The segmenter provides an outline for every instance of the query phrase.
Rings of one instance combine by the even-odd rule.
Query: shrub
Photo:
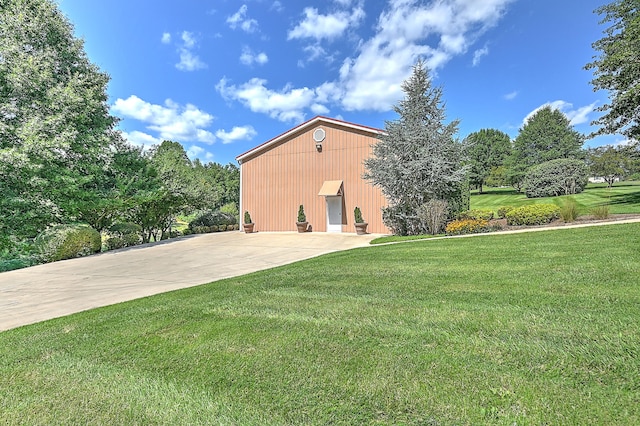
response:
[[[355,223],[364,223],[364,220],[362,216],[361,210],[359,207],[355,207],[354,212],[354,219]]]
[[[608,205],[601,205],[595,207],[591,209],[591,214],[597,219],[606,219],[608,218],[610,214],[610,210]]]
[[[558,206],[551,204],[534,204],[532,205],[522,206],[513,209],[506,214],[507,222],[510,225],[540,225],[548,223],[558,218],[560,213],[560,209]]]
[[[566,223],[575,221],[579,215],[578,204],[572,199],[568,199],[560,208],[560,216],[563,220]]]
[[[250,215],[248,211],[245,211],[244,216],[244,222],[245,224],[249,224],[253,222],[252,221]]]
[[[193,220],[189,222],[189,229],[193,231],[198,227],[210,227],[217,226],[219,227],[223,225],[225,226],[230,225],[237,223],[236,216],[226,213],[219,211],[206,211],[196,216]]]
[[[460,219],[451,222],[446,226],[445,231],[447,235],[461,235],[490,232],[501,229],[500,224],[490,224],[486,219]]]
[[[297,222],[301,223],[306,222],[306,216],[305,214],[303,205],[300,205],[299,207],[297,219]]]
[[[235,230],[235,225],[227,225],[226,228],[227,231],[231,231]]]
[[[106,234],[105,245],[107,250],[112,250],[137,245],[142,243],[141,231],[142,231],[141,227],[136,224],[128,222],[123,222],[121,223],[116,223],[109,227],[105,233]]]
[[[448,202],[445,200],[432,199],[418,208],[418,216],[429,234],[435,235],[442,232],[448,215]]]
[[[478,220],[482,219],[488,221],[493,219],[494,215],[493,211],[486,209],[475,209],[473,210],[469,210],[462,212],[458,214],[458,219],[462,220],[467,219],[473,219]]]
[[[96,253],[100,251],[102,243],[100,233],[96,230],[87,225],[75,224],[77,225],[56,225],[42,232],[35,240],[35,245],[42,259],[46,262],[50,262],[84,256]]]
[[[499,218],[504,219],[509,211],[513,210],[516,207],[512,206],[502,206],[497,210],[497,214]]]
[[[529,198],[544,197],[576,194],[582,192],[585,188],[588,182],[588,168],[582,161],[573,159],[556,159],[532,167],[527,173],[525,178],[526,196]]]

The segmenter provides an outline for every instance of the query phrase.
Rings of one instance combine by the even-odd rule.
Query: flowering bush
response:
[[[529,205],[518,207],[510,211],[506,215],[508,225],[542,225],[559,218],[560,213],[560,209],[558,206],[551,204],[532,204],[534,205]]]
[[[513,206],[501,206],[497,211],[498,217],[502,219],[505,218],[507,213],[511,211],[516,207]]]
[[[445,231],[447,235],[459,235],[479,233],[489,232],[496,229],[496,226],[490,225],[488,221],[483,219],[462,219],[450,222],[446,227]]]
[[[462,220],[466,219],[485,220],[487,221],[493,219],[494,215],[493,210],[483,209],[472,209],[474,210],[469,210],[459,213],[458,219]]]

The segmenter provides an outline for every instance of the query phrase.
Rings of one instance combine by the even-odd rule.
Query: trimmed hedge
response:
[[[502,206],[497,210],[497,214],[500,219],[504,219],[506,216],[508,212],[512,211],[515,207],[513,206]]]
[[[238,218],[231,214],[218,211],[206,211],[195,217],[189,224],[189,230],[194,233],[198,233],[215,232],[211,230],[214,226],[218,227],[218,230],[223,227],[226,229],[229,225],[234,225],[238,223]],[[205,232],[204,228],[209,228],[209,230]]]
[[[517,207],[506,213],[507,223],[510,225],[543,225],[559,218],[560,213],[560,209],[558,206],[551,204],[533,204],[531,205]]]
[[[455,220],[446,225],[445,231],[447,235],[460,235],[491,232],[502,229],[499,224],[490,224],[486,219],[463,219],[459,220]]]
[[[50,262],[90,255],[99,252],[102,244],[100,233],[96,230],[87,225],[75,224],[77,225],[56,225],[44,231],[36,238],[34,243],[43,261]]]
[[[142,243],[141,228],[139,225],[128,222],[114,223],[106,232],[106,236],[105,245],[107,250],[112,250],[127,247],[138,245]]]
[[[527,173],[525,180],[525,193],[528,198],[546,197],[564,195],[570,195],[580,193],[584,190],[588,182],[588,169],[583,161],[572,159],[556,159],[532,167]]]
[[[472,209],[474,210],[469,210],[459,213],[458,218],[460,220],[470,219],[475,220],[485,220],[487,221],[493,219],[495,213],[491,210],[485,209]]]

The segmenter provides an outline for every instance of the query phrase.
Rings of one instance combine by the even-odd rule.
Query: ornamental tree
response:
[[[606,114],[591,123],[602,127],[592,135],[620,133],[632,139],[640,139],[640,66],[640,4],[639,0],[616,0],[595,10],[599,14],[604,16],[600,23],[612,23],[604,32],[605,36],[592,44],[593,49],[599,52],[599,56],[594,56],[594,61],[586,65],[584,69],[593,70],[594,78],[591,82],[594,91],[605,90],[609,91],[609,102],[596,109]]]
[[[407,235],[427,232],[426,226],[420,218],[419,208],[430,200],[442,200],[448,203],[450,216],[468,208],[467,168],[463,166],[463,146],[455,137],[457,132],[458,120],[445,124],[445,113],[442,97],[442,88],[433,87],[425,64],[420,60],[413,68],[413,74],[401,85],[406,97],[393,108],[399,116],[397,120],[385,122],[385,131],[373,147],[373,155],[364,162],[366,169],[363,177],[381,189],[388,202],[388,207],[383,209],[383,219],[385,224],[397,234]]]

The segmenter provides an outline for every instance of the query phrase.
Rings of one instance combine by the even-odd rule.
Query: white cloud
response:
[[[472,65],[475,67],[479,64],[482,57],[488,55],[489,51],[488,47],[484,45],[484,47],[475,51],[474,54]]]
[[[247,18],[247,7],[244,3],[236,13],[228,17],[226,21],[232,29],[240,28],[244,31],[250,33],[255,32],[258,27],[258,23],[256,19]]]
[[[194,38],[193,34],[187,31],[183,31],[181,38],[182,39],[184,44],[183,46],[188,49],[190,49],[194,47],[196,43],[196,39]]]
[[[268,63],[268,56],[263,52],[256,54],[248,47],[244,47],[242,53],[240,57],[240,62],[246,65],[251,65],[255,63],[262,65]]]
[[[158,145],[163,141],[160,139],[152,136],[146,133],[138,131],[133,131],[131,132],[122,132],[123,137],[131,144],[137,146],[141,146],[145,150],[149,149],[153,145]]]
[[[202,62],[198,56],[193,54],[190,50],[182,48],[184,49],[179,49],[180,55],[180,62],[176,64],[176,68],[182,71],[194,71],[200,69],[207,68],[207,65],[203,62]]]
[[[169,44],[171,41],[171,35],[172,34],[164,32],[162,36],[161,41],[164,44]]]
[[[577,109],[573,109],[573,104],[562,100],[557,100],[552,102],[548,102],[538,107],[529,113],[524,119],[522,124],[523,126],[528,123],[532,116],[536,114],[540,110],[546,107],[550,107],[563,113],[570,121],[570,125],[573,126],[589,122],[588,114],[594,111],[595,106],[598,102],[595,102],[589,105],[581,107]]]
[[[516,98],[518,96],[519,92],[517,91],[513,91],[509,93],[505,95],[504,94],[504,99],[508,100],[512,100]]]
[[[305,88],[295,89],[288,86],[284,87],[281,91],[274,91],[266,88],[266,80],[257,78],[253,78],[249,81],[239,86],[233,85],[229,86],[226,79],[224,78],[216,85],[216,89],[227,99],[237,100],[254,112],[264,113],[283,122],[300,122],[304,121],[305,115],[303,110],[313,103],[316,96],[313,89]]]
[[[296,26],[288,32],[288,40],[297,39],[312,38],[318,41],[325,39],[330,40],[334,39],[342,35],[350,26],[356,26],[363,20],[365,13],[361,7],[357,7],[350,13],[346,11],[340,11],[330,14],[323,15],[318,13],[318,9],[310,7],[306,7],[304,11],[305,18]]]
[[[275,10],[277,12],[282,12],[284,9],[284,7],[280,1],[277,0],[273,2],[270,8],[271,10]]]
[[[126,117],[135,119],[146,124],[148,129],[158,133],[160,139],[182,142],[189,141],[195,141],[210,144],[214,143],[216,138],[210,131],[206,130],[215,118],[211,115],[200,110],[196,106],[189,104],[182,106],[169,99],[165,101],[165,106],[148,103],[134,95],[126,99],[117,99],[112,107],[113,111]]]
[[[221,129],[216,132],[216,136],[225,144],[232,143],[241,140],[250,140],[254,138],[257,134],[253,127],[249,125],[239,127],[237,126],[232,128],[230,132]]]
[[[196,45],[197,41],[193,33],[184,30],[181,37],[183,43],[178,49],[180,57],[180,62],[176,64],[176,68],[182,71],[195,71],[195,70],[207,68],[207,65],[192,51]]]
[[[359,55],[355,58],[349,58],[345,61],[341,70],[341,81],[345,88],[344,108],[354,110],[371,109],[383,111],[402,98],[400,85],[410,74],[412,66],[418,58],[423,58],[430,69],[435,71],[446,63],[455,55],[463,54],[477,39],[479,35],[498,21],[510,0],[443,0],[426,4],[421,4],[411,0],[390,0],[388,9],[379,16],[376,35],[361,45]],[[439,43],[433,47],[427,42],[434,38],[439,39]]]
[[[374,35],[368,39],[358,41],[356,54],[343,60],[337,80],[327,82],[317,88],[296,88],[288,86],[280,90],[268,89],[266,80],[254,78],[244,84],[229,86],[224,78],[216,87],[228,99],[237,100],[255,112],[260,112],[283,121],[302,121],[307,111],[326,111],[328,103],[336,103],[346,110],[366,110],[387,111],[404,96],[400,85],[411,74],[412,68],[418,59],[423,59],[428,67],[435,72],[455,56],[465,54],[477,41],[482,33],[495,24],[502,16],[508,4],[515,0],[441,0],[426,2],[414,0],[388,0],[386,9],[378,17]],[[351,28],[361,22],[364,12],[359,5],[350,12],[342,10],[328,14],[320,14],[316,8],[304,8],[304,18],[288,32],[288,39],[310,39],[316,43],[305,48],[311,60],[326,56],[326,51],[319,43],[342,36]],[[362,4],[360,0],[334,0],[338,7],[344,8]],[[237,23],[242,21],[247,7],[239,9]],[[304,62],[299,60],[299,66],[304,66]]]

